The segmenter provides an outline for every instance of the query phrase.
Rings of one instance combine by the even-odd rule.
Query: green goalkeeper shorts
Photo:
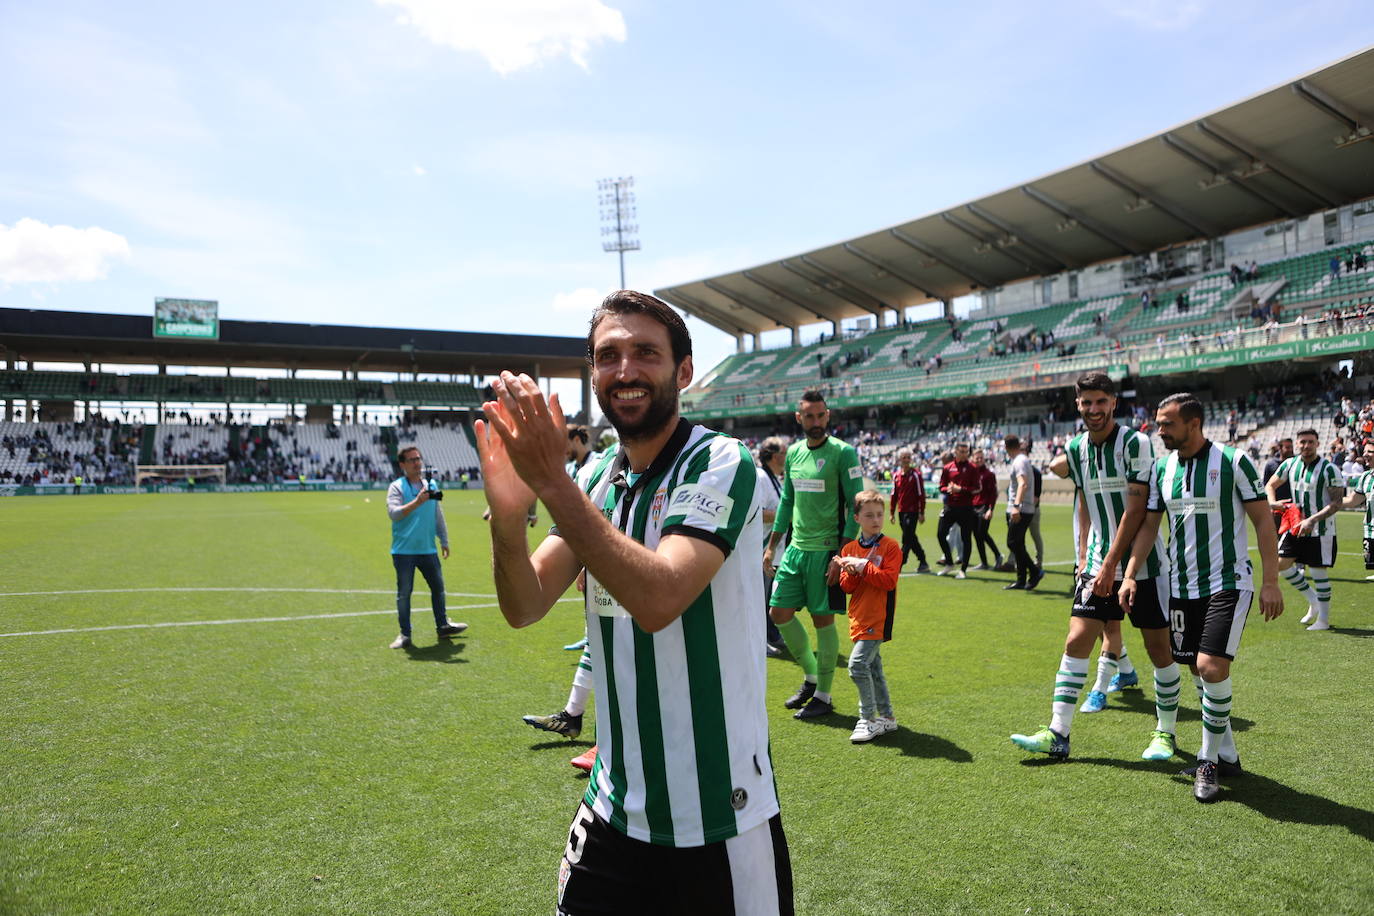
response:
[[[799,609],[805,607],[811,614],[846,614],[846,597],[839,584],[827,585],[826,573],[830,560],[837,555],[837,551],[805,551],[789,545],[776,572],[769,606]]]

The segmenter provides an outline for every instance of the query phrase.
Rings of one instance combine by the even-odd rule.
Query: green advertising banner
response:
[[[218,301],[165,298],[156,298],[153,331],[154,337],[189,338],[211,340],[219,340]]]
[[[1260,362],[1277,361],[1337,354],[1374,348],[1374,332],[1363,332],[1319,338],[1295,340],[1283,343],[1260,345],[1160,359],[1141,361],[1140,376],[1150,376],[1192,372]]]

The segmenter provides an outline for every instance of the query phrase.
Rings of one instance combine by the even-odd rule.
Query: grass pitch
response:
[[[579,604],[561,604],[535,628],[511,631],[495,609],[479,493],[451,493],[445,505],[455,549],[445,568],[452,618],[472,624],[464,638],[436,645],[423,588],[416,590],[415,651],[388,651],[393,634],[389,529],[378,492],[20,498],[0,506],[0,913],[392,913],[527,914],[552,912],[557,864],[585,778],[567,764],[593,737],[570,742],[530,730],[519,717],[562,707],[577,656],[560,648],[582,634]],[[1151,763],[1138,759],[1154,723],[1147,657],[1129,625],[1126,640],[1147,690],[1114,695],[1106,712],[1074,719],[1073,757],[1064,764],[1028,757],[1006,739],[1048,722],[1050,687],[1066,629],[1070,560],[1067,510],[1050,508],[1044,525],[1051,573],[1037,594],[1003,593],[1004,574],[901,579],[894,641],[882,650],[901,730],[866,746],[851,746],[856,691],[840,670],[833,719],[798,723],[780,704],[801,678],[792,662],[769,662],[772,744],[801,913],[1374,913],[1374,791],[1370,713],[1374,681],[1374,583],[1364,582],[1356,516],[1342,515],[1331,633],[1306,633],[1296,593],[1282,585],[1290,611],[1271,624],[1252,614],[1234,675],[1237,740],[1249,775],[1228,784],[1222,802],[1204,808],[1176,772],[1189,762]],[[1201,733],[1195,695],[1185,688],[1179,744],[1195,751]],[[920,534],[933,555],[933,524]]]

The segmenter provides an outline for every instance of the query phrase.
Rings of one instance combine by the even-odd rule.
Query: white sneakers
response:
[[[859,719],[853,732],[850,737],[851,743],[864,743],[882,735],[897,730],[897,723],[894,717],[881,717],[873,720]]]
[[[400,634],[390,644],[389,648],[394,649],[400,649],[409,647],[412,643],[410,638],[404,634]]]

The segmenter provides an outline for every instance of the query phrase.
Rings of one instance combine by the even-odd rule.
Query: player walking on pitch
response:
[[[1339,467],[1318,454],[1319,441],[1316,429],[1303,429],[1296,434],[1298,454],[1283,461],[1265,484],[1269,504],[1274,511],[1285,513],[1278,544],[1280,570],[1284,578],[1308,600],[1309,611],[1299,622],[1310,625],[1309,630],[1325,630],[1330,628],[1329,618],[1332,589],[1327,570],[1334,565],[1337,551],[1335,514],[1340,510],[1345,491],[1345,480]],[[1291,490],[1291,502],[1281,499],[1277,489],[1287,483]],[[1301,521],[1289,526],[1287,516],[1294,508],[1300,513]],[[1295,563],[1305,564],[1312,580],[1310,586],[1303,572]]]
[[[587,350],[598,402],[621,442],[571,480],[563,469],[566,431],[556,395],[546,402],[535,380],[503,371],[476,431],[491,519],[494,579],[502,616],[517,629],[540,621],[585,567],[585,605],[594,678],[599,752],[560,863],[558,913],[695,913],[792,914],[791,870],[775,792],[765,713],[764,627],[756,605],[763,586],[759,557],[763,536],[753,501],[757,481],[751,456],[739,441],[680,419],[678,392],[692,380],[691,340],[680,315],[648,294],[624,290],[610,294],[592,316]],[[531,555],[526,541],[524,511],[536,495],[552,515],[556,526]]]
[[[1266,621],[1280,616],[1284,605],[1278,585],[1277,543],[1270,514],[1255,466],[1242,450],[1208,441],[1202,433],[1203,406],[1192,394],[1180,393],[1161,400],[1157,413],[1157,431],[1170,454],[1157,460],[1145,519],[1133,545],[1130,566],[1118,594],[1121,605],[1129,610],[1140,593],[1134,572],[1146,568],[1148,553],[1154,549],[1164,512],[1169,514],[1170,534],[1166,556],[1169,562],[1171,647],[1175,661],[1189,665],[1202,692],[1202,740],[1197,765],[1183,772],[1194,779],[1194,794],[1199,802],[1214,802],[1220,795],[1218,776],[1242,773],[1230,721],[1232,702],[1231,672],[1253,597],[1253,576],[1245,521],[1247,516],[1255,530],[1263,573],[1259,607]]]
[[[775,576],[770,603],[772,615],[788,649],[804,670],[804,682],[784,704],[799,720],[820,717],[833,712],[831,692],[840,642],[833,616],[846,614],[846,597],[829,565],[841,547],[859,533],[854,514],[854,496],[863,489],[862,473],[856,449],[828,434],[829,412],[821,392],[810,389],[803,394],[795,417],[807,437],[788,448],[782,495],[764,558],[764,571]],[[813,653],[805,628],[795,613],[803,606],[809,610],[816,633],[816,649]],[[790,525],[792,537],[779,565],[774,564],[776,547]]]
[[[1051,724],[1032,735],[1011,735],[1012,742],[1023,749],[1067,758],[1070,745],[1069,736],[1076,703],[1086,683],[1090,652],[1099,637],[1105,638],[1095,682],[1081,711],[1097,712],[1106,706],[1106,694],[1117,669],[1117,655],[1107,631],[1126,616],[1118,597],[1118,585],[1126,575],[1140,574],[1130,617],[1141,633],[1155,668],[1156,728],[1142,758],[1165,761],[1176,753],[1174,736],[1181,676],[1169,648],[1168,586],[1161,576],[1162,537],[1157,535],[1141,569],[1123,568],[1144,518],[1155,459],[1149,437],[1115,423],[1115,384],[1101,372],[1084,375],[1076,383],[1076,403],[1086,428],[1066,446],[1067,472],[1076,489],[1075,506],[1085,538],[1078,542],[1079,554],[1069,631],[1055,680]]]

